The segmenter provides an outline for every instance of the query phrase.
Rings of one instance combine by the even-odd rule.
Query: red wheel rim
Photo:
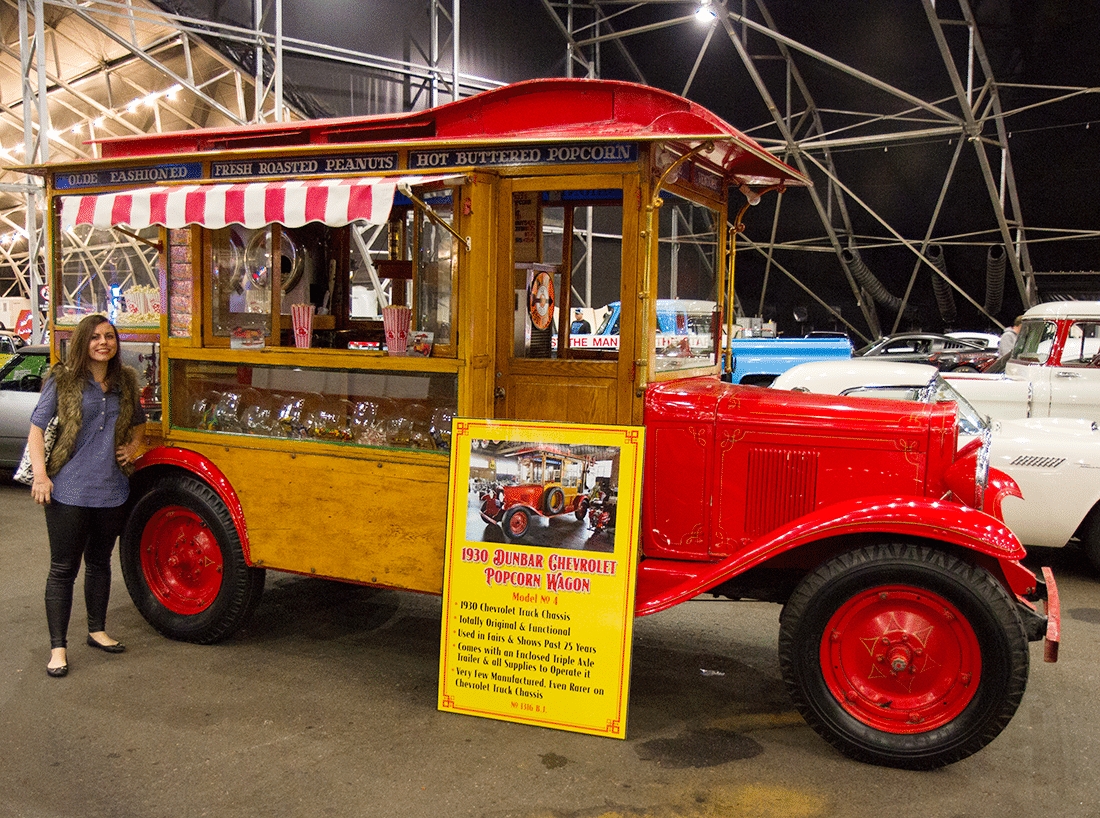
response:
[[[196,513],[183,507],[171,506],[157,511],[146,524],[141,539],[141,565],[148,587],[159,602],[173,612],[185,615],[199,613],[211,605],[220,591],[223,574],[223,563],[221,551],[215,536]]]
[[[966,708],[979,688],[981,669],[980,645],[971,625],[950,602],[934,593],[908,586],[885,586],[862,592],[843,604],[830,619],[821,639],[820,662],[827,687],[848,713],[866,725],[889,733],[906,734],[930,731],[952,721]]]
[[[513,514],[508,521],[509,530],[511,534],[518,537],[523,535],[526,531],[528,527],[528,519],[522,512]]]

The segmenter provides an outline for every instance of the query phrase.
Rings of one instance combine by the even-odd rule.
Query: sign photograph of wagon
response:
[[[475,439],[471,441],[469,490],[466,538],[472,541],[513,542],[530,545],[611,552],[617,505],[619,458],[619,448],[586,444],[577,445],[528,441],[495,441]]]

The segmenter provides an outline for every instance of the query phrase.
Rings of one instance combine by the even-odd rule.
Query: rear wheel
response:
[[[232,634],[247,620],[262,596],[265,570],[247,566],[242,545],[228,508],[217,493],[205,483],[190,476],[174,475],[160,478],[136,501],[120,539],[120,560],[127,588],[138,610],[157,631],[170,638],[206,644],[216,642]]]
[[[588,511],[589,505],[589,501],[587,497],[578,497],[575,503],[574,513],[578,521],[583,521]]]
[[[889,545],[861,549],[836,557],[807,576],[794,591],[781,616],[779,658],[786,685],[800,713],[815,730],[836,747],[857,760],[910,769],[929,769],[955,762],[974,753],[996,737],[1015,714],[1026,686],[1029,659],[1026,632],[1009,596],[987,571],[929,547]]]

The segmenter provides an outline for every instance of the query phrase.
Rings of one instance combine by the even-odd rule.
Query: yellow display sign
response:
[[[455,419],[452,430],[448,545],[444,578],[438,705],[440,710],[625,739],[631,653],[644,429],[629,427]]]

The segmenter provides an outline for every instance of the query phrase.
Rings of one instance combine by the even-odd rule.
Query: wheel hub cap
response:
[[[820,650],[821,665],[826,685],[847,712],[869,726],[889,732],[908,733],[930,730],[948,723],[962,712],[974,696],[977,686],[971,683],[981,672],[980,645],[969,623],[946,599],[925,590],[902,585],[865,591],[844,603],[829,621]]]

